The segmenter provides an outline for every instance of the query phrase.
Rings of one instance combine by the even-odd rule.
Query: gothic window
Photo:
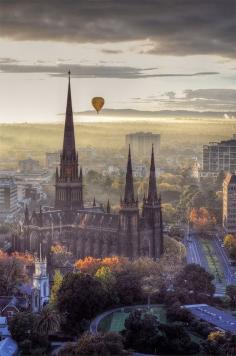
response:
[[[39,299],[37,294],[35,297],[35,308],[38,308],[39,306]]]
[[[47,284],[46,280],[43,284],[43,296],[46,297],[47,295]]]

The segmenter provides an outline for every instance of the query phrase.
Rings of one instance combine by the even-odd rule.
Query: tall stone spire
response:
[[[109,215],[111,213],[110,202],[108,198],[107,205],[107,211],[106,211]]]
[[[70,70],[68,73],[69,78],[68,85],[67,103],[65,120],[64,135],[63,148],[62,155],[64,159],[71,160],[76,159],[75,139],[74,134],[73,109],[72,111],[72,107],[71,90],[70,79]]]
[[[156,176],[155,167],[154,152],[154,148],[152,144],[151,162],[150,169],[149,181],[148,194],[148,195],[147,199],[148,203],[153,203],[157,202],[158,198],[157,191]]]
[[[127,167],[126,178],[125,191],[124,200],[124,204],[132,204],[135,202],[134,195],[133,177],[132,170],[131,153],[130,148],[130,144],[129,147],[128,158]]]
[[[64,137],[62,153],[60,159],[60,173],[56,170],[56,192],[55,207],[58,209],[64,209],[69,210],[74,209],[83,208],[83,195],[82,174],[82,170],[79,177],[78,166],[78,154],[76,153],[74,129],[73,116],[71,95],[70,76],[70,70],[69,72],[69,78],[67,100],[66,114],[65,118]]]

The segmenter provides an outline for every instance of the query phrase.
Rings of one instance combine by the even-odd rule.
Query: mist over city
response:
[[[236,54],[235,50],[236,4],[234,0],[221,1],[167,0],[82,0],[20,1],[0,1],[0,291],[0,355],[184,355],[236,355]]]

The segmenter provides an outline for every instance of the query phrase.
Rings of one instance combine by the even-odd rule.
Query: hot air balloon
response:
[[[104,98],[100,97],[94,97],[91,102],[92,102],[93,107],[94,107],[97,112],[97,114],[99,113],[103,106],[105,101],[104,102]]]

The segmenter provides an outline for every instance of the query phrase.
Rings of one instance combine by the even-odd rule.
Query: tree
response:
[[[47,336],[55,332],[59,331],[60,327],[60,317],[57,311],[49,306],[45,306],[47,307],[44,307],[36,321],[35,326],[35,330],[36,334]]]
[[[188,264],[176,277],[174,283],[174,287],[177,293],[184,299],[183,302],[187,299],[187,301],[197,302],[203,300],[201,299],[207,300],[212,297],[215,291],[215,287],[212,282],[214,277],[203,268],[196,264]]]
[[[19,312],[10,320],[9,325],[9,329],[14,340],[18,343],[20,350],[20,354],[25,356],[32,355],[47,355],[48,353],[49,344],[47,338],[38,334],[37,335],[36,326],[38,322],[39,316],[35,314],[27,312]]]
[[[124,350],[124,348],[121,335],[115,333],[109,332],[111,333],[93,335],[88,333],[83,334],[81,338],[79,339],[77,349],[77,355],[99,355],[104,356],[102,355],[111,356],[128,355],[129,353]]]
[[[168,320],[174,322],[179,321],[188,323],[192,321],[194,318],[191,312],[187,309],[182,307],[181,303],[179,302],[175,302],[177,303],[170,303],[172,304],[167,307],[167,314],[166,312],[167,318]]]
[[[107,289],[111,287],[115,282],[115,278],[113,274],[111,272],[110,268],[105,266],[101,266],[97,271],[95,275],[95,276],[103,285],[105,289]]]
[[[200,231],[212,228],[216,223],[216,219],[214,215],[208,210],[204,207],[202,207],[198,209],[197,208],[193,208],[190,213],[189,218],[190,221],[196,229]]]
[[[54,266],[59,267],[63,266],[68,262],[69,262],[73,263],[74,261],[72,253],[67,251],[65,247],[59,244],[58,244],[51,246],[52,258],[52,262]]]
[[[85,257],[84,259],[80,259],[75,262],[75,267],[79,270],[84,273],[87,273],[91,275],[95,275],[98,269],[103,266],[108,267],[109,267],[111,271],[116,270],[122,270],[127,263],[129,263],[128,259],[123,257],[115,256],[110,257],[106,257],[102,259],[89,256],[90,257]]]
[[[24,281],[27,281],[27,276],[25,272],[25,265],[29,264],[29,260],[28,255],[14,254],[10,255],[10,256],[0,250],[0,295],[10,295],[14,293]]]
[[[226,295],[228,295],[230,299],[232,305],[235,306],[236,304],[236,285],[228,285],[226,288]]]
[[[224,238],[224,247],[228,249],[230,249],[235,246],[236,246],[236,238],[231,234],[227,234]]]
[[[90,256],[88,257],[83,258],[85,259],[80,259],[75,262],[75,266],[79,271],[93,275],[94,275],[101,264],[101,259],[95,258]]]
[[[162,324],[158,321],[157,317],[149,313],[143,313],[137,309],[129,315],[125,322],[125,329],[123,333],[125,341],[125,347],[134,349],[135,351],[143,353],[156,354],[180,355],[187,354],[195,354],[199,351],[199,347],[196,343],[192,342],[190,337],[183,327],[179,325],[170,325]]]
[[[151,274],[151,275],[144,277],[141,282],[142,283],[142,287],[143,293],[147,296],[147,300],[148,308],[150,308],[151,298],[152,295],[156,293],[160,292],[161,289],[163,285],[163,281],[160,275],[158,274]]]
[[[204,352],[208,355],[221,355],[234,356],[236,353],[236,335],[234,334],[218,332],[216,332],[210,334],[205,342],[202,343],[203,349]]]
[[[165,342],[167,339],[167,344],[166,342],[161,345],[160,346],[160,353],[162,353],[172,355],[191,355],[191,354],[195,355],[199,353],[199,345],[196,343],[191,341],[191,337],[190,336],[183,326],[177,325],[160,324],[160,328],[161,332],[165,335]]]
[[[107,294],[107,301],[108,305],[114,305],[118,304],[119,301],[116,289],[115,290],[115,285],[116,281],[114,273],[112,273],[109,267],[105,266],[101,266],[97,271],[95,275],[95,279],[96,277],[101,283],[103,287]]]
[[[179,242],[172,238],[168,237],[167,236],[164,240],[164,253],[159,262],[160,268],[160,272],[159,272],[165,285],[166,289],[172,288],[174,279],[179,272],[183,269],[183,262],[184,258],[186,255],[186,249],[184,245],[180,242]]]
[[[60,271],[59,270],[55,270],[53,281],[53,284],[51,289],[50,304],[55,305],[57,304],[57,295],[60,288],[62,284],[63,278],[63,277]]]
[[[122,336],[116,333],[108,332],[110,333],[103,334],[99,333],[95,335],[88,333],[84,333],[79,339],[78,343],[66,343],[59,351],[58,356],[66,356],[70,355],[75,356],[83,355],[87,356],[92,355],[111,356],[132,355],[124,349],[123,343]]]
[[[11,319],[9,323],[9,327],[11,334],[13,338],[16,342],[21,342],[27,339],[31,341],[35,332],[35,325],[37,318],[35,314],[27,312],[19,312]]]
[[[206,202],[204,194],[200,191],[197,191],[192,197],[190,201],[190,204],[192,208],[196,208],[198,209],[204,206],[205,204],[205,200]]]
[[[59,312],[65,315],[65,323],[61,326],[63,326],[65,330],[69,331],[74,334],[79,330],[81,326],[81,322],[84,320],[90,320],[103,310],[107,303],[107,294],[102,284],[98,279],[91,276],[87,274],[79,273],[68,273],[63,279],[63,281],[57,295],[57,305]]]
[[[229,254],[231,259],[236,260],[236,245],[235,245],[231,248],[230,249]]]
[[[137,272],[128,269],[115,273],[116,281],[115,285],[114,287],[117,292],[120,303],[124,305],[131,305],[135,303],[135,302],[139,302],[142,301],[143,297],[142,289],[141,284],[141,280]]]
[[[143,314],[140,310],[134,310],[125,321],[125,329],[123,333],[125,340],[125,347],[133,349],[138,352],[145,353],[156,354],[158,350],[158,344],[160,332],[159,331],[159,322],[155,316],[148,313]]]
[[[162,204],[163,212],[163,218],[166,224],[167,223],[172,223],[176,221],[177,214],[177,210],[173,206],[171,203],[164,203],[166,204]]]

